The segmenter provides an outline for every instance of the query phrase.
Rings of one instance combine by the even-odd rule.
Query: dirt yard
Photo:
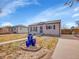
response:
[[[20,47],[24,47],[25,45],[25,41],[17,42],[12,43],[0,46],[0,59],[49,59],[49,58],[52,54],[58,41],[58,39],[53,37],[36,37],[36,43],[37,41],[36,45],[37,45],[41,47],[42,47],[39,51],[35,52],[30,52],[32,51],[28,52],[30,51],[25,51],[20,48]]]

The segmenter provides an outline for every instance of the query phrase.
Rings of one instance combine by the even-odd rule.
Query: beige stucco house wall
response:
[[[60,36],[60,25],[61,27],[60,23],[61,25],[61,20],[56,20],[52,21],[42,22],[34,24],[28,26],[28,32],[32,34],[36,34],[39,35],[37,34],[42,35],[40,34],[44,35],[47,35]]]

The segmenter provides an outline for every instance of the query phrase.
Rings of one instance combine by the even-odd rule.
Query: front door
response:
[[[41,35],[43,32],[43,28],[44,27],[40,26],[40,31]]]

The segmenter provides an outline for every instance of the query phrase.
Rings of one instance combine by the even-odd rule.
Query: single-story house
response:
[[[0,34],[8,34],[12,33],[12,27],[10,26],[4,26],[6,27],[1,27],[0,30]]]
[[[27,27],[23,25],[15,25],[17,26],[13,26],[13,33],[22,34],[29,32],[28,31],[28,27]]]
[[[60,31],[61,24],[61,20],[55,20],[53,21],[49,21],[43,22],[32,24],[28,26],[28,33],[32,34],[41,35],[47,35],[60,36],[60,33],[61,29]]]

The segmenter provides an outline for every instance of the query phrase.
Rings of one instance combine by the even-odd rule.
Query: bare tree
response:
[[[76,23],[79,28],[79,20],[77,21],[76,22]]]
[[[77,2],[75,3],[79,2],[79,0],[70,0],[66,1],[64,5],[71,7],[72,7],[75,2]]]
[[[62,29],[68,29],[68,26],[65,24],[63,24]]]

